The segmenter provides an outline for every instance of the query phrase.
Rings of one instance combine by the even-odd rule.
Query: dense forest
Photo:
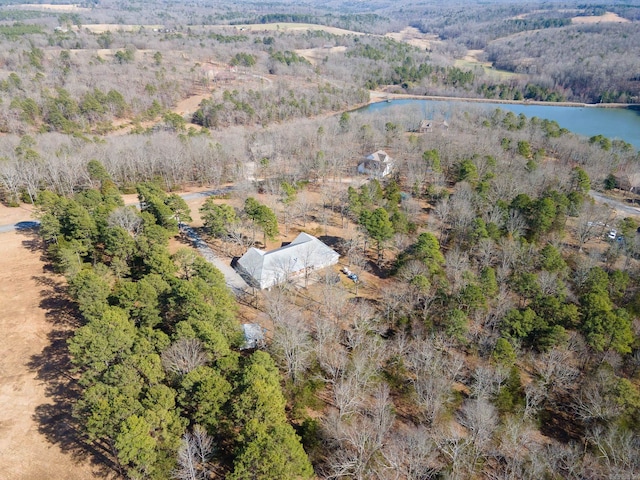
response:
[[[129,2],[125,8],[110,0],[88,2],[72,13],[17,8],[17,2],[0,0],[0,198],[6,206],[31,205],[39,221],[38,242],[49,268],[65,279],[65,292],[78,325],[65,344],[64,398],[75,440],[116,477],[138,479],[428,479],[637,478],[640,474],[640,217],[621,212],[622,201],[638,202],[638,194],[619,189],[638,172],[640,154],[627,142],[598,135],[585,139],[548,120],[470,107],[433,120],[436,127],[421,133],[422,110],[392,107],[373,114],[355,109],[369,101],[369,89],[382,96],[396,92],[526,100],[633,101],[639,94],[637,59],[637,6],[497,2],[465,6],[439,2],[426,6],[382,0],[360,6],[338,1],[301,6],[293,2]],[[332,268],[267,290],[230,291],[223,274],[193,246],[193,235],[227,265],[251,246],[278,247],[300,231],[314,234],[333,247],[356,280]],[[355,175],[358,160],[381,148],[394,157],[393,172],[382,179]],[[426,48],[381,35],[408,25],[435,36]],[[268,329],[265,347],[246,350],[241,322],[257,321]],[[349,28],[352,32],[245,27],[246,22]],[[494,76],[480,63],[459,63],[470,49],[479,50],[503,75]],[[628,23],[574,24],[573,18],[617,13]],[[196,212],[180,194],[185,187],[206,189]],[[609,204],[594,200],[593,190],[612,196]],[[137,204],[125,205],[123,194],[136,194]],[[98,30],[97,23],[112,23],[123,28]]]
[[[258,474],[263,478],[309,478],[313,471],[296,434],[286,418],[278,371],[271,357],[261,351],[244,358],[236,353],[243,340],[235,314],[235,303],[220,273],[192,250],[184,248],[169,256],[166,246],[170,235],[177,233],[179,222],[190,221],[189,209],[180,197],[166,194],[154,184],[139,184],[137,188],[142,210],[124,206],[118,191],[99,162],[90,163],[91,174],[101,188],[86,190],[70,199],[43,191],[37,199],[41,215],[41,234],[53,265],[68,275],[70,292],[84,321],[68,344],[81,394],[74,406],[74,415],[90,442],[105,453],[118,471],[130,478],[165,478],[168,471],[176,478],[207,478],[213,470],[232,470],[225,478],[249,478]]]

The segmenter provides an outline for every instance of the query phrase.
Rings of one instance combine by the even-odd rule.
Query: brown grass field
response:
[[[71,307],[61,293],[62,278],[45,270],[38,241],[33,231],[0,233],[0,334],[2,341],[2,354],[0,358],[0,468],[0,480],[70,479],[107,478],[97,465],[92,463],[92,456],[78,449],[75,432],[68,426],[69,404],[66,400],[72,392],[68,378],[62,374],[69,367],[64,350],[69,333],[74,324]]]
[[[571,18],[573,24],[586,24],[614,22],[617,23],[626,23],[630,21],[614,13],[610,12],[606,12],[604,15],[596,16],[580,16]]]

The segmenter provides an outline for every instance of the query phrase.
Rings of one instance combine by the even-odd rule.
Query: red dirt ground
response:
[[[14,480],[107,478],[101,467],[92,463],[92,456],[79,449],[74,432],[69,426],[69,402],[64,401],[70,392],[69,378],[62,375],[63,369],[68,368],[67,359],[63,353],[67,335],[74,322],[69,306],[61,291],[63,279],[59,276],[45,271],[38,242],[33,232],[0,233],[0,334],[2,349],[0,357],[0,468],[0,479]]]

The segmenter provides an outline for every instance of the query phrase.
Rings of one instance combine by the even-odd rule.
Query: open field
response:
[[[62,353],[71,324],[70,319],[65,313],[68,306],[60,293],[62,278],[43,270],[44,265],[33,231],[0,233],[0,335],[3,339],[0,365],[0,478],[9,480],[56,479],[86,479],[101,476],[86,454],[75,449],[74,434],[66,423],[69,411],[57,402],[68,393],[64,387],[68,380],[62,378],[63,369],[67,369],[66,356]]]
[[[385,36],[399,42],[403,42],[424,50],[429,50],[434,43],[442,43],[435,34],[427,34],[421,33],[416,27],[407,27],[399,32],[391,32],[386,34]]]
[[[339,53],[343,53],[347,50],[347,46],[337,46],[333,47],[326,48],[322,47],[320,48],[300,49],[296,49],[295,52],[306,59],[311,63],[315,65],[320,61],[330,54]]]
[[[11,8],[17,9],[28,10],[51,11],[61,13],[65,13],[72,12],[76,13],[83,12],[89,12],[92,10],[89,8],[81,7],[75,4],[49,4],[44,3],[40,4],[29,4],[15,5]]]
[[[578,16],[571,19],[573,24],[582,24],[605,23],[626,23],[630,21],[612,12],[608,12],[603,15],[597,16]]]
[[[455,66],[462,69],[473,69],[477,67],[481,67],[486,75],[493,79],[502,80],[507,80],[520,77],[518,74],[504,70],[495,69],[490,62],[484,61],[482,59],[484,52],[481,48],[476,50],[468,50],[466,55],[461,59],[455,60]]]
[[[209,27],[214,30],[219,29],[228,30],[230,27],[240,31],[246,30],[253,31],[271,31],[293,33],[310,31],[324,31],[331,34],[338,35],[365,35],[364,33],[347,30],[335,27],[316,24],[296,23],[270,23],[266,24],[246,24],[229,26],[227,25]]]

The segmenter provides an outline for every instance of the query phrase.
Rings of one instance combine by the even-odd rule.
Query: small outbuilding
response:
[[[387,153],[382,150],[379,150],[367,156],[358,164],[357,171],[361,174],[366,174],[376,178],[381,178],[387,176],[393,171],[394,165],[394,161]]]
[[[245,342],[240,349],[245,350],[260,348],[264,347],[265,343],[265,332],[267,331],[258,324],[252,323],[254,324],[242,324]]]
[[[236,267],[238,271],[250,285],[260,289],[265,289],[301,277],[307,278],[310,273],[335,264],[339,261],[339,254],[315,237],[303,232],[298,235],[290,244],[274,250],[266,251],[251,247],[238,261]]]

